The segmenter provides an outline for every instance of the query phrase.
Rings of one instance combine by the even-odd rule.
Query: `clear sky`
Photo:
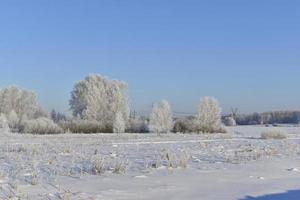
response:
[[[40,103],[47,109],[55,108],[62,111],[68,110],[68,102],[73,85],[90,73],[99,73],[115,79],[123,80],[129,83],[131,106],[139,112],[147,111],[153,102],[163,99],[169,100],[176,111],[185,112],[195,112],[200,97],[207,95],[218,97],[226,113],[230,107],[238,107],[241,112],[247,112],[290,109],[300,109],[300,0],[294,0],[96,0],[1,0],[0,5],[0,86],[4,87],[12,84],[36,91],[39,96]]]

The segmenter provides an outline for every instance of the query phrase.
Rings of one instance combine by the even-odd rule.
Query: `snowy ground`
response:
[[[224,200],[277,199],[299,199],[300,193],[300,127],[279,127],[290,134],[287,140],[263,140],[259,138],[261,133],[271,128],[255,126],[229,127],[229,134],[204,135],[188,134],[170,134],[158,136],[153,134],[122,134],[118,135],[108,134],[87,135],[69,134],[50,136],[41,136],[10,134],[1,134],[0,139],[0,199],[46,199],[50,200],[63,199],[103,199],[107,200],[124,199],[128,200],[153,199],[202,199]]]

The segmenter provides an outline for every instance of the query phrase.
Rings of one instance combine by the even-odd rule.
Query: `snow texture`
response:
[[[7,133],[0,135],[0,199],[67,199],[126,199],[130,200],[151,199],[185,199],[189,200],[232,199],[284,199],[283,197],[295,198],[299,194],[300,184],[300,144],[300,127],[279,127],[279,129],[288,133],[288,139],[266,140],[260,139],[261,132],[269,132],[272,128],[260,126],[251,126],[241,127],[229,127],[227,134],[103,134],[93,134],[89,135],[79,134],[46,135],[42,136]]]

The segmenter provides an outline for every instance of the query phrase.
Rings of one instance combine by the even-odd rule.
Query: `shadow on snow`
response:
[[[293,190],[285,193],[277,194],[272,194],[258,197],[254,197],[248,196],[239,200],[299,200],[300,198],[300,190]]]

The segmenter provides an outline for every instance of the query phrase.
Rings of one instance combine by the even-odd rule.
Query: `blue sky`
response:
[[[153,102],[165,99],[170,101],[174,110],[181,112],[195,112],[201,96],[209,95],[217,97],[222,104],[225,113],[232,107],[238,107],[241,112],[247,112],[290,109],[300,109],[300,1],[294,0],[185,0],[85,0],[2,0],[0,4],[0,86],[4,87],[12,84],[36,91],[39,96],[40,103],[47,109],[55,108],[62,111],[68,110],[68,100],[74,83],[90,73],[98,73],[129,82],[131,107],[140,112],[148,111]]]

